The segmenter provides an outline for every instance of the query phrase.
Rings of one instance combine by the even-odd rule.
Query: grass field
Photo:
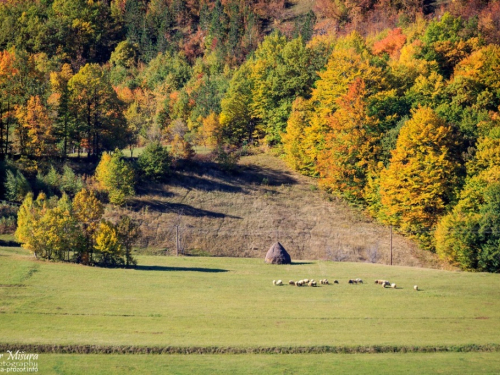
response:
[[[39,374],[122,374],[127,373],[150,374],[267,374],[333,374],[340,375],[365,374],[369,375],[384,374],[498,374],[500,370],[500,353],[435,353],[429,354],[411,353],[413,354],[341,355],[316,354],[310,355],[206,355],[196,356],[174,355],[165,356],[139,355],[69,355],[61,354],[41,355],[38,362]]]
[[[500,275],[456,272],[375,264],[305,261],[285,266],[265,265],[261,259],[141,256],[137,269],[104,269],[77,265],[35,261],[22,248],[0,248],[0,344],[21,344],[122,346],[133,352],[135,347],[221,348],[227,353],[249,350],[267,353],[280,348],[293,351],[298,348],[332,346],[349,348],[379,346],[415,348],[459,348],[464,345],[500,344]],[[161,369],[175,373],[192,373],[197,366],[219,372],[254,373],[260,369],[266,373],[309,373],[325,373],[323,369],[338,366],[338,373],[348,373],[355,365],[361,374],[375,368],[381,374],[390,362],[396,374],[423,368],[431,372],[439,368],[446,369],[441,373],[453,373],[453,369],[465,366],[472,373],[495,373],[500,367],[500,354],[494,353],[299,354],[283,355],[232,354],[192,356],[43,354],[38,362],[45,361],[49,373],[85,373],[97,373],[98,364],[139,372],[140,366],[154,366],[159,374]],[[340,285],[313,287],[272,286],[272,279],[283,279],[324,278],[339,279]],[[372,282],[380,277],[398,283],[398,289],[384,289]],[[364,285],[347,285],[347,279],[358,277],[365,279]],[[57,372],[61,366],[68,366],[68,372]],[[422,290],[417,292],[412,289],[416,283]]]

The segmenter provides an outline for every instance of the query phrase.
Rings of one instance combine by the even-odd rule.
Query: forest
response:
[[[244,148],[263,146],[284,159],[291,168],[318,179],[322,188],[362,209],[377,220],[418,241],[421,247],[464,269],[500,273],[500,1],[336,0],[316,0],[309,9],[301,1],[239,0],[5,0],[0,2],[0,148],[3,196],[8,202],[22,202],[17,219],[16,238],[40,257],[92,264],[133,264],[130,249],[138,228],[125,216],[117,224],[102,220],[101,200],[120,206],[135,194],[135,184],[168,181],[169,170],[176,161],[195,158],[195,145],[210,148],[213,160],[229,171]],[[89,174],[76,173],[69,164],[70,159],[98,167]],[[0,224],[8,227],[12,216],[4,216]],[[134,159],[134,148],[144,148],[144,152]],[[131,158],[122,155],[128,148]]]

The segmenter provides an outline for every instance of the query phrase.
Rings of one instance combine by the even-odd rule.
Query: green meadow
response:
[[[39,361],[39,374],[88,374],[99,375],[132,373],[145,374],[201,374],[246,374],[251,375],[258,374],[275,375],[292,374],[329,374],[344,375],[404,374],[498,374],[500,370],[500,353],[441,353],[423,354],[419,353],[403,354],[387,354],[339,354],[253,355],[170,355],[166,356],[152,355],[69,355],[63,354],[41,355]]]
[[[430,353],[330,354],[114,355],[40,354],[39,367],[44,363],[48,372],[58,373],[57,368],[68,365],[68,373],[108,373],[99,366],[140,372],[141,365],[174,373],[196,373],[195,368],[252,373],[260,369],[268,373],[292,373],[280,369],[303,369],[296,373],[321,373],[332,366],[338,366],[338,373],[347,372],[354,366],[367,373],[372,368],[381,373],[389,363],[394,365],[394,371],[443,368],[444,373],[453,373],[453,369],[463,367],[479,373],[500,371],[500,353],[494,352],[459,353],[464,347],[500,345],[500,274],[455,272],[374,264],[304,261],[285,266],[268,265],[259,259],[238,258],[138,256],[139,267],[132,269],[107,269],[70,264],[37,261],[21,248],[0,248],[0,344],[20,347],[39,344],[46,348],[90,346],[103,347],[125,347],[132,354],[135,349],[172,347],[184,350],[210,348],[228,353],[252,352],[275,353],[284,348],[292,353],[313,348],[321,353],[321,347],[367,348],[385,347],[395,351],[446,350],[452,352]],[[288,281],[304,278],[338,280],[339,284],[311,287],[288,286]],[[397,284],[396,290],[374,285],[374,279],[386,279]],[[346,282],[352,278],[363,278],[364,284],[350,285]],[[274,286],[272,280],[285,281],[285,286]],[[412,288],[416,284],[421,288],[418,292]]]

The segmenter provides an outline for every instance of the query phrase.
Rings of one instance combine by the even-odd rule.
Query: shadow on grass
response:
[[[175,213],[187,216],[198,217],[223,218],[241,219],[241,217],[231,215],[227,215],[223,213],[205,210],[184,204],[180,203],[176,203],[164,202],[156,200],[150,200],[146,202],[136,200],[132,200],[128,203],[128,207],[130,210],[138,212],[145,206],[147,206],[149,210],[156,212],[167,213]]]
[[[0,247],[20,247],[20,244],[18,242],[9,240],[0,240]]]
[[[292,262],[291,265],[307,265],[314,264],[313,262]]]
[[[229,271],[224,269],[210,268],[187,267],[178,267],[156,266],[152,266],[138,265],[133,268],[133,269],[143,271],[180,271],[197,272],[216,273],[227,272]]]

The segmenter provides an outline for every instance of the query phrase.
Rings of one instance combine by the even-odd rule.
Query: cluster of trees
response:
[[[404,0],[317,0],[313,11],[288,22],[283,1],[257,0],[214,0],[192,1],[164,0],[48,0],[44,1],[6,0],[0,4],[0,158],[14,155],[21,169],[32,174],[35,186],[29,184],[20,171],[8,170],[5,180],[7,198],[20,201],[31,190],[64,196],[57,204],[49,199],[31,200],[32,217],[42,217],[41,211],[57,216],[69,200],[62,192],[75,196],[86,183],[70,170],[41,172],[37,161],[86,155],[90,161],[100,161],[89,187],[105,192],[112,204],[122,204],[135,193],[136,181],[165,181],[173,158],[192,158],[195,144],[215,149],[216,160],[230,170],[238,156],[234,149],[261,142],[280,150],[288,164],[302,173],[320,178],[323,188],[365,208],[374,217],[418,239],[422,246],[467,269],[500,271],[497,207],[500,87],[500,0],[439,2]],[[117,149],[145,146],[144,154],[130,164]]]
[[[263,38],[263,30],[268,21],[284,9],[284,1],[257,0],[201,1],[156,0],[152,1],[135,0],[91,1],[55,0],[43,1],[0,1],[0,157],[7,154],[19,154],[32,158],[60,156],[76,153],[98,158],[102,152],[155,141],[173,142],[177,135],[182,154],[196,141],[203,118],[220,111],[220,102],[227,88],[233,68],[245,60]]]
[[[482,34],[477,20],[468,20],[446,13],[439,19],[387,31],[369,39],[355,33],[337,39],[325,70],[321,71],[310,98],[300,96],[295,100],[282,140],[285,158],[291,166],[305,174],[319,177],[323,188],[356,204],[365,206],[372,216],[418,239],[423,247],[435,251],[442,257],[466,269],[500,272],[499,214],[497,198],[499,161],[498,154],[500,94],[499,88],[500,46],[488,44]]]
[[[82,189],[72,200],[65,194],[59,199],[55,196],[49,200],[44,193],[39,194],[36,201],[31,193],[26,196],[18,212],[18,225],[15,235],[16,239],[27,249],[33,252],[37,258],[60,261],[74,262],[88,265],[113,266],[129,266],[137,264],[132,255],[132,245],[139,235],[138,226],[128,216],[123,216],[116,225],[102,218],[104,211],[103,205],[90,190]]]

